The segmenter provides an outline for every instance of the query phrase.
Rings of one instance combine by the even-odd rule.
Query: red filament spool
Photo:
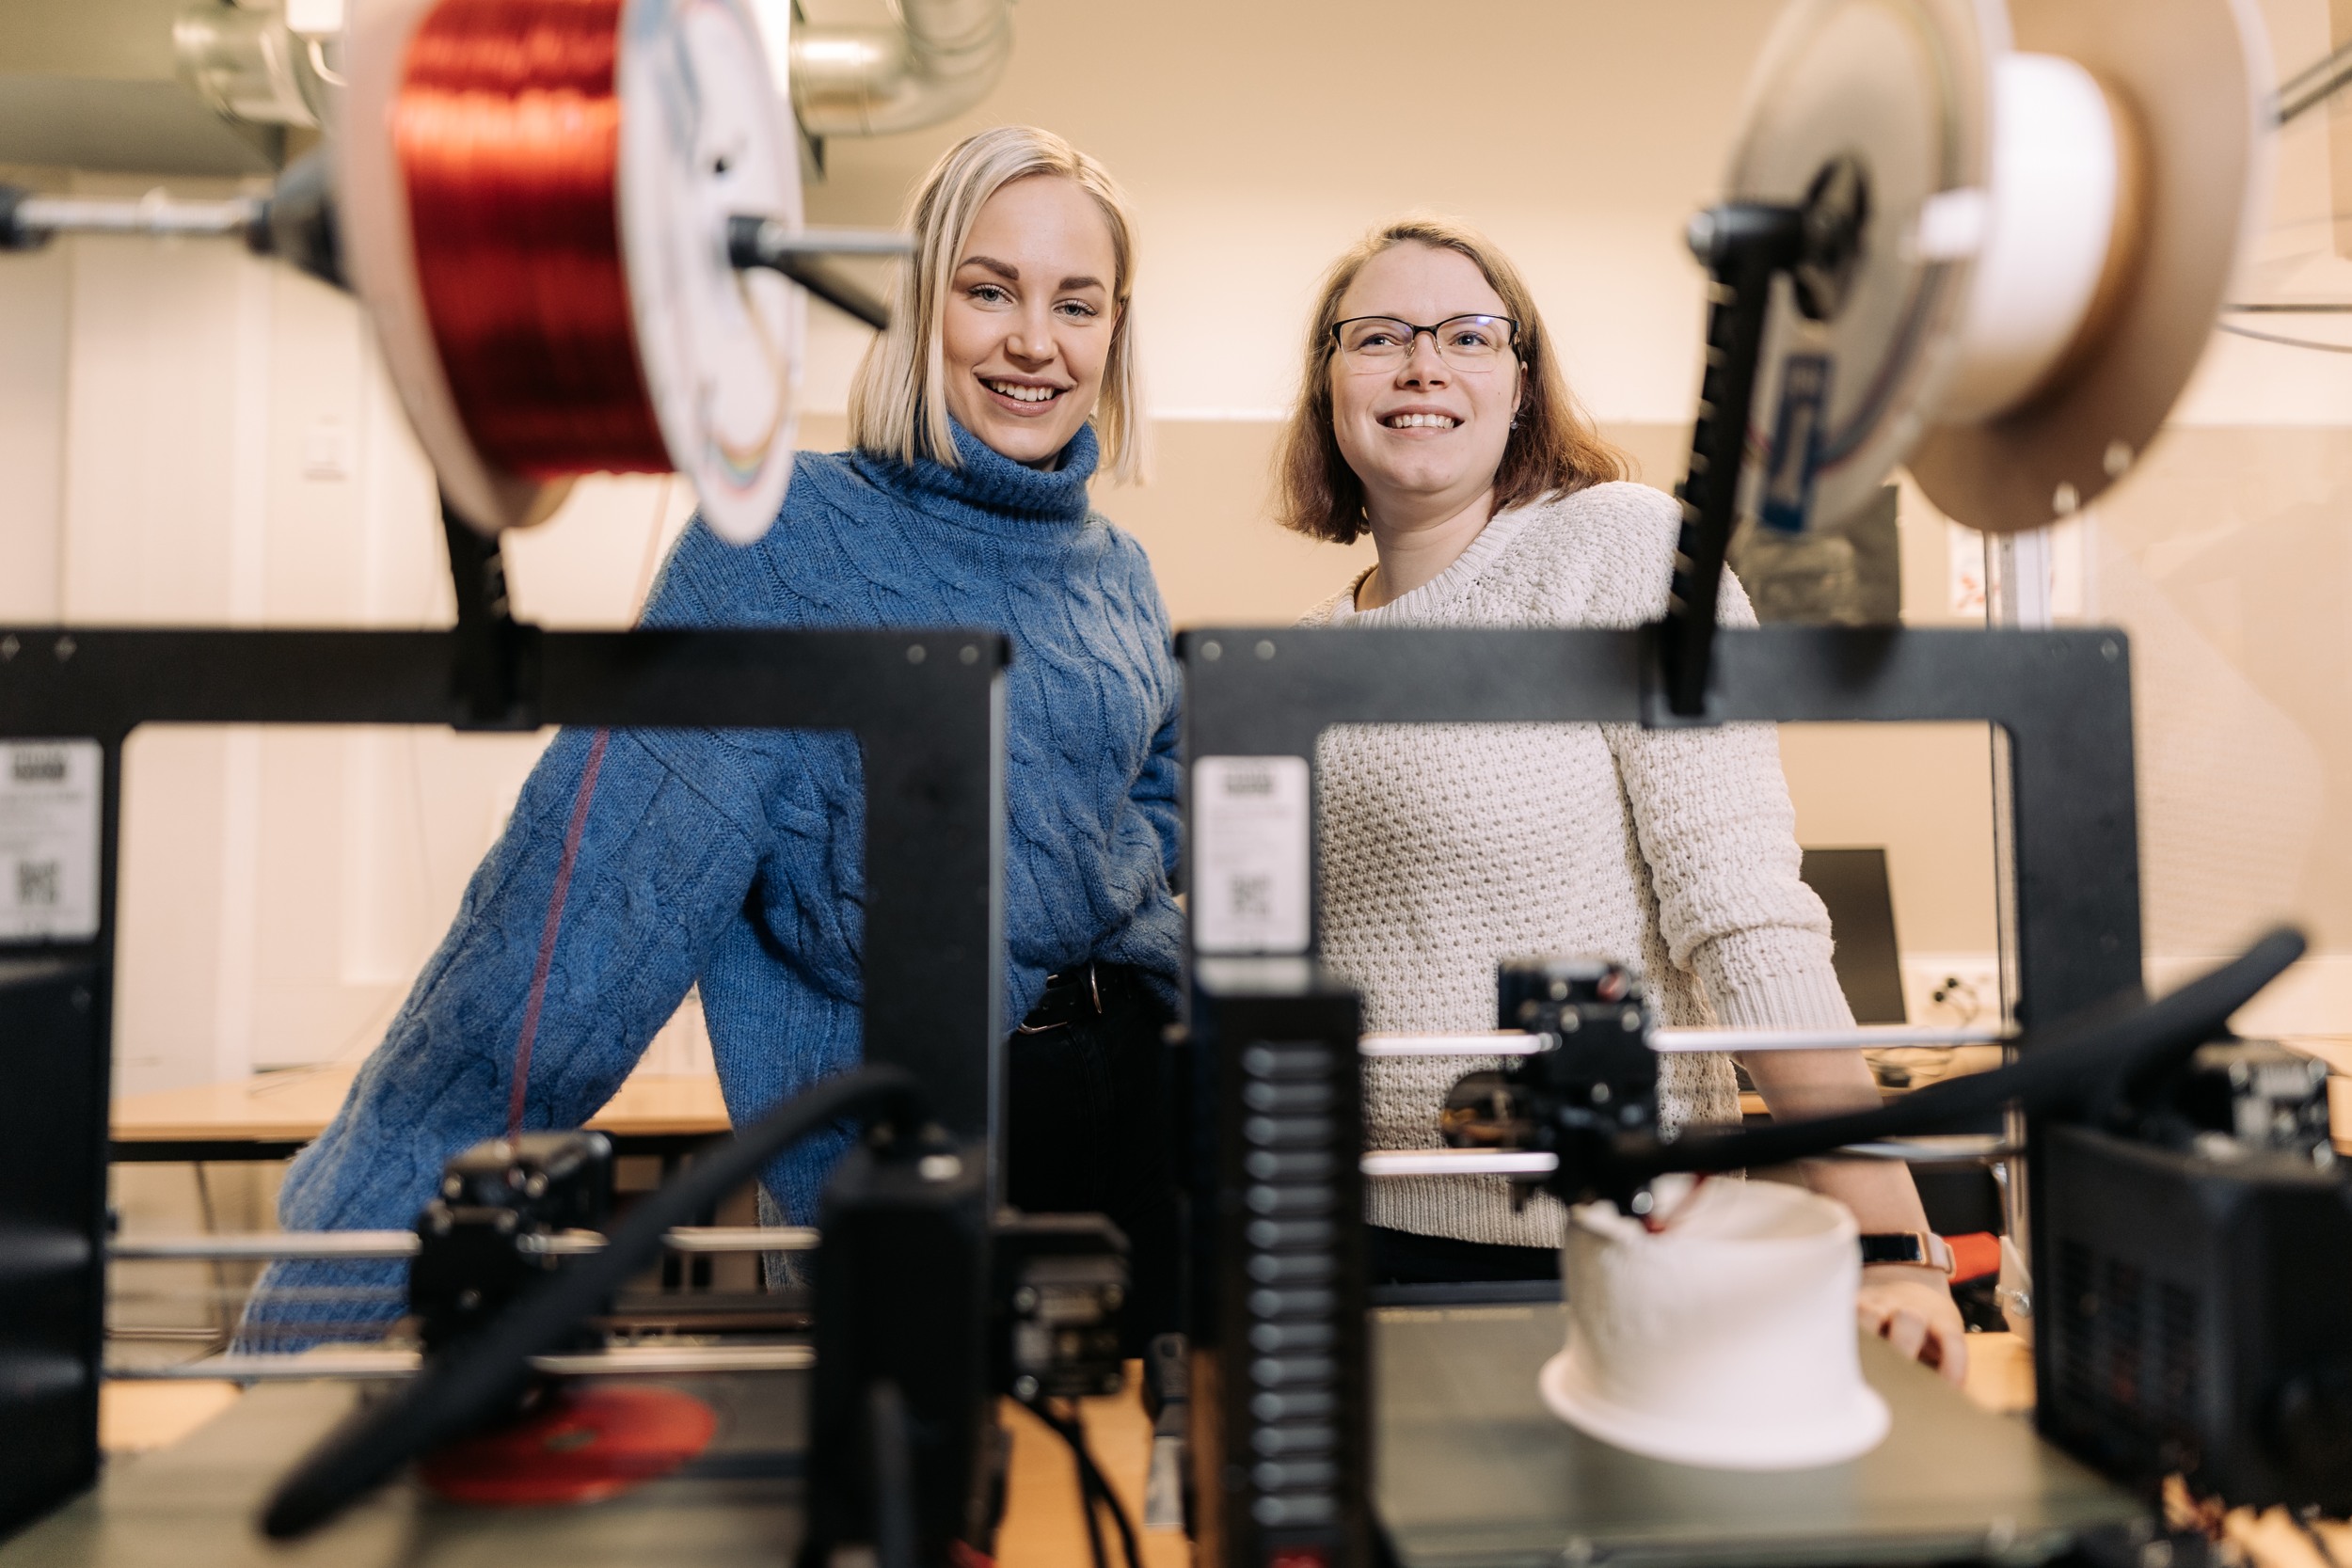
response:
[[[799,163],[774,69],[747,0],[352,0],[344,113],[337,156],[345,268],[373,321],[386,365],[450,506],[485,534],[545,518],[579,473],[680,471],[691,481],[709,526],[739,544],[759,537],[776,515],[789,476],[805,308],[799,291],[774,273],[731,265],[728,226],[742,214],[800,226]]]
[[[405,179],[417,275],[430,329],[461,419],[485,458],[517,476],[548,481],[585,471],[661,472],[672,468],[640,365],[616,203],[621,106],[616,88],[622,0],[440,0],[415,32],[391,117],[396,153]]]

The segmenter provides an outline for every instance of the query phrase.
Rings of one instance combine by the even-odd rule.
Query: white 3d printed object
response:
[[[1604,1202],[1578,1206],[1567,1218],[1565,1266],[1570,1329],[1566,1346],[1540,1372],[1541,1397],[1556,1416],[1594,1437],[1647,1457],[1700,1466],[1750,1470],[1800,1469],[1849,1461],[1877,1446],[1890,1425],[1887,1406],[1861,1375],[1854,1303],[1860,1276],[1857,1226],[1845,1208],[1794,1186],[1716,1178],[1693,1192],[1674,1178],[1658,1183],[1659,1212],[1671,1217],[1659,1232]]]

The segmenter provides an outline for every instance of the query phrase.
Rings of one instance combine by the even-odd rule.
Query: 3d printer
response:
[[[2040,1446],[1913,1401],[1898,1433],[1957,1444],[1959,1490],[1892,1496],[1865,1470],[1820,1476],[1782,1495],[1645,1471],[1528,1420],[1531,1313],[1374,1317],[1362,1291],[1361,1184],[1390,1167],[1361,1156],[1356,1000],[1313,967],[1312,755],[1331,722],[1969,720],[2003,729],[2013,795],[2022,1059],[2008,1076],[1917,1096],[1884,1119],[1663,1144],[1643,1107],[1650,1032],[1621,975],[1511,977],[1498,1011],[1525,1049],[1460,1096],[1460,1150],[1413,1156],[1631,1205],[1651,1174],[1835,1148],[2022,1101],[2044,1433],[2132,1481],[2179,1470],[2234,1498],[2342,1503],[2347,1389],[2334,1268],[2344,1196],[2295,1064],[2214,1037],[2229,1011],[2294,956],[2287,939],[2142,1009],[2127,653],[2115,632],[1715,631],[1714,601],[1753,426],[1770,431],[1758,511],[1793,526],[1905,455],[1946,510],[1982,528],[2024,528],[2074,509],[2128,469],[2177,391],[2228,271],[2260,130],[2259,56],[2227,7],[2181,1],[2122,29],[2058,1],[2013,8],[2020,40],[2094,69],[2020,65],[1996,7],[1807,0],[1774,39],[1726,202],[1692,230],[1714,288],[1674,616],[1643,631],[1197,632],[1185,639],[1196,984],[1184,1063],[1196,1261],[1191,1434],[1201,1560],[1263,1568],[1408,1562],[2024,1560],[2161,1546],[2147,1506]],[[872,1135],[835,1182],[818,1250],[806,1483],[676,1496],[675,1513],[734,1519],[733,1551],[871,1544],[884,1563],[944,1560],[987,1536],[990,1395],[1099,1386],[1119,1243],[1096,1226],[1004,1220],[993,1212],[989,1118],[998,1048],[993,696],[1002,641],[970,633],[539,635],[505,615],[495,557],[464,531],[527,515],[541,498],[501,483],[451,407],[418,415],[450,487],[460,626],[454,634],[16,631],[0,664],[0,732],[91,747],[100,769],[97,886],[112,889],[122,737],[139,722],[172,721],[771,725],[854,728],[867,750],[867,1069],[788,1104],[605,1231],[592,1145],[515,1146],[469,1154],[413,1248],[430,1354],[404,1386],[334,1430],[274,1492],[273,1534],[317,1527],[415,1454],[533,1396],[533,1373],[594,1371],[578,1333],[629,1272],[783,1142],[835,1116],[865,1116]],[[96,919],[0,974],[10,1037],[43,1041],[0,1137],[0,1351],[7,1355],[0,1520],[30,1521],[91,1479],[104,1257],[103,1142],[112,893]],[[276,202],[207,219],[399,305],[416,279],[375,277],[388,209],[337,206],[291,175]],[[688,219],[701,261],[802,270],[834,242],[722,203]],[[238,1529],[285,1458],[336,1424],[333,1402],[305,1405],[216,1497],[182,1496],[176,1527]],[[15,1550],[136,1556],[134,1479],[45,1522]],[[391,1503],[324,1538],[355,1558],[412,1556],[412,1515]],[[2034,137],[2056,122],[2106,129],[2105,174],[2042,167]],[[10,196],[0,221],[13,245],[105,215]],[[763,1358],[727,1350],[669,1363],[689,1376],[739,1375]],[[542,1521],[549,1554],[594,1551],[579,1523]],[[765,519],[755,484],[733,510]]]

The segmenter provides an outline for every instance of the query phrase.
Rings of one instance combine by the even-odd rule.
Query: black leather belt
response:
[[[1025,1021],[1016,1026],[1017,1034],[1037,1035],[1064,1028],[1083,1018],[1101,1015],[1104,1010],[1099,966],[1091,959],[1077,968],[1048,976],[1041,999]]]

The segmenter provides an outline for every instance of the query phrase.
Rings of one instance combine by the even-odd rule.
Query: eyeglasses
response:
[[[1472,372],[1488,370],[1510,352],[1516,341],[1518,324],[1506,316],[1464,313],[1432,325],[1417,325],[1390,317],[1369,316],[1339,321],[1330,330],[1341,352],[1353,366],[1369,369],[1393,367],[1410,356],[1419,336],[1427,332],[1441,359],[1458,371]]]

